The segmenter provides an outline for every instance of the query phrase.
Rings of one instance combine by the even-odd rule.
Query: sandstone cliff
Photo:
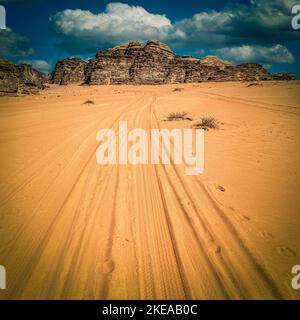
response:
[[[0,58],[0,95],[7,94],[35,94],[39,92],[39,90],[44,88],[43,84],[46,80],[46,75],[32,68],[32,66],[26,64],[22,64],[18,65],[4,58]]]
[[[122,44],[105,51],[98,52],[95,57],[87,62],[74,58],[62,60],[57,64],[52,76],[52,83],[65,84],[79,82],[92,85],[101,84],[152,84],[175,83],[194,83],[212,81],[254,81],[277,80],[291,80],[295,79],[295,75],[288,73],[284,73],[273,75],[263,68],[263,66],[255,63],[250,63],[235,65],[233,63],[211,56],[200,59],[190,56],[176,56],[168,46],[158,41],[152,40],[143,45],[136,41],[131,41],[126,44]]]
[[[87,63],[87,62],[77,58],[68,58],[61,61],[60,61],[56,64],[54,72],[52,73],[51,82],[57,84],[61,84],[61,85],[65,84],[82,82],[85,81],[85,74]]]
[[[143,45],[136,41],[131,41],[126,44],[122,44],[108,50],[98,52],[95,57],[87,62],[77,58],[70,58],[59,61],[51,75],[48,76],[34,69],[30,65],[22,64],[18,65],[0,57],[0,94],[33,94],[44,88],[44,83],[48,82],[62,85],[72,83],[78,83],[94,85],[99,84],[138,84],[195,83],[213,81],[255,81],[278,80],[296,80],[295,74],[289,73],[283,73],[271,74],[260,65],[255,63],[249,63],[236,65],[230,62],[211,56],[198,59],[192,56],[176,56],[168,46],[158,41],[152,40]]]
[[[278,73],[272,74],[273,80],[285,80],[287,81],[292,80],[296,80],[296,75],[293,73],[287,72],[283,72],[285,73]]]

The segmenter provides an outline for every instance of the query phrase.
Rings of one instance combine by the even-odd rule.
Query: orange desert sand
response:
[[[300,299],[300,292],[292,289],[292,267],[300,262],[300,136],[300,82],[266,82],[250,86],[246,83],[212,83],[156,86],[52,86],[37,96],[17,97],[1,97],[0,102],[0,119],[1,185],[0,199],[1,213],[0,264],[6,267],[8,289],[0,291],[0,298],[13,299],[265,299]],[[185,165],[97,165],[95,152],[100,143],[96,141],[96,133],[103,128],[117,129],[119,120],[127,120],[130,128],[188,128],[204,115],[213,116],[220,122],[220,129],[205,131],[205,167],[203,175],[189,176],[184,174]],[[186,111],[193,121],[163,121],[169,112]],[[93,100],[96,104],[84,105],[87,99]],[[179,86],[182,91],[172,91]]]

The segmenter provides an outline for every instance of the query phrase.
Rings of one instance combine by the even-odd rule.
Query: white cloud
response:
[[[28,38],[24,36],[20,35],[16,33],[11,29],[7,28],[3,30],[0,30],[0,56],[9,57],[26,57],[34,53],[34,49],[30,47],[30,42]]]
[[[197,13],[191,18],[178,21],[174,26],[175,27],[186,33],[188,44],[195,47],[200,43],[207,45],[214,48],[228,46],[236,46],[244,44],[274,44],[287,41],[295,41],[300,40],[300,33],[292,31],[291,24],[291,9],[293,4],[297,3],[297,0],[275,0],[271,1],[261,0],[251,0],[249,4],[244,4],[232,3],[228,5],[221,11],[210,10]]]
[[[294,63],[295,59],[291,52],[283,45],[278,43],[287,41],[300,40],[300,33],[294,32],[291,28],[291,9],[298,0],[275,0],[271,1],[259,0],[250,0],[250,4],[244,4],[232,3],[227,6],[221,11],[210,10],[201,12],[196,14],[190,19],[184,19],[176,23],[175,27],[183,31],[187,35],[181,45],[182,47],[187,46],[198,49],[199,44],[214,49],[212,52],[232,61],[241,63],[246,62],[256,62],[265,64],[288,63]]]
[[[38,59],[34,59],[32,60],[19,60],[18,63],[28,64],[32,65],[33,68],[37,70],[42,72],[47,73],[50,71],[51,66],[47,61]]]
[[[282,63],[294,63],[294,57],[283,44],[287,41],[300,40],[300,33],[291,30],[291,8],[296,0],[276,0],[272,1],[258,0],[250,0],[249,4],[232,3],[228,5],[221,11],[212,10],[199,12],[190,18],[180,20],[174,23],[165,15],[152,13],[139,6],[133,6],[123,3],[109,3],[104,11],[97,14],[84,10],[78,9],[74,10],[68,9],[57,13],[50,18],[61,40],[59,47],[71,53],[89,53],[131,40],[138,40],[142,42],[152,39],[156,39],[165,42],[173,48],[196,52],[204,48],[206,49],[219,50],[218,52],[240,62],[253,61],[267,64]]]
[[[223,58],[228,59],[234,62],[240,63],[249,62],[258,62],[263,64],[282,63],[288,63],[290,64],[295,62],[294,56],[290,52],[287,48],[282,45],[279,44],[271,46],[257,46],[243,45],[239,47],[223,48],[212,51]]]
[[[134,39],[144,41],[154,38],[160,40],[165,40],[175,38],[182,38],[185,36],[183,32],[175,29],[168,18],[164,15],[154,14],[150,13],[140,6],[132,6],[122,3],[109,3],[104,12],[97,14],[93,14],[92,12],[79,9],[74,10],[68,9],[57,13],[50,18],[59,34],[67,40],[67,44],[71,50],[74,43],[78,48],[80,42],[81,51],[95,49],[108,44],[117,44]],[[62,43],[62,45],[66,50],[68,47]]]
[[[234,15],[230,12],[219,12],[212,10],[213,11],[197,13],[191,18],[178,21],[176,25],[179,29],[184,30],[191,33],[203,32],[207,32],[211,33],[220,31],[220,29],[225,27],[229,25]],[[223,33],[225,30],[223,28]]]

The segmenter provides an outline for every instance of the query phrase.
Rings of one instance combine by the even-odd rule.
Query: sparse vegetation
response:
[[[92,100],[87,100],[82,104],[86,104],[84,105],[89,104],[94,104],[96,103]]]
[[[188,117],[188,114],[185,112],[172,112],[171,114],[170,112],[166,119],[166,121],[174,121],[185,120],[192,121],[192,118]]]
[[[193,126],[194,128],[199,129],[209,130],[210,129],[219,129],[219,127],[218,123],[215,118],[214,118],[210,116],[203,116],[200,121]]]

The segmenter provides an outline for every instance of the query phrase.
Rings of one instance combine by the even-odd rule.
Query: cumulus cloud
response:
[[[215,50],[213,52],[218,55],[226,59],[228,59],[234,62],[240,63],[249,62],[257,62],[263,64],[290,63],[289,64],[296,62],[295,61],[294,57],[287,48],[282,45],[279,44],[267,47],[263,46],[255,46],[243,45],[239,47],[224,48]]]
[[[9,57],[26,57],[34,53],[34,52],[33,48],[31,48],[29,39],[27,37],[20,35],[16,33],[11,29],[7,28],[3,30],[0,30],[0,56]]]
[[[44,60],[36,59],[31,60],[25,59],[27,60],[19,60],[18,63],[28,64],[32,65],[33,68],[37,70],[42,72],[47,73],[50,71],[51,67],[51,66],[48,62]]]
[[[271,44],[275,44],[279,42],[286,41],[300,40],[300,34],[292,30],[291,25],[291,9],[297,0],[275,0],[271,1],[259,0],[251,0],[249,4],[230,4],[222,11],[217,11],[213,10],[197,13],[191,18],[178,21],[175,26],[187,34],[190,44],[194,45],[204,40],[206,44],[210,39],[212,47],[225,46],[229,46],[241,44],[262,44],[266,42]]]
[[[74,10],[68,9],[54,14],[50,19],[60,39],[59,47],[71,53],[89,53],[131,40],[138,40],[142,42],[151,39],[155,39],[165,42],[173,48],[197,52],[203,49],[220,50],[215,52],[232,57],[232,59],[243,62],[247,59],[268,64],[279,63],[292,63],[295,59],[284,45],[286,41],[300,40],[300,33],[291,29],[291,9],[297,0],[275,0],[271,1],[259,0],[250,0],[249,4],[233,3],[229,4],[221,11],[214,10],[197,12],[192,17],[173,22],[165,15],[151,13],[140,6],[133,6],[123,3],[109,3],[104,11],[96,14],[86,10],[78,9]]]
[[[153,38],[164,41],[174,38],[184,38],[184,32],[175,29],[172,25],[170,20],[164,15],[154,14],[150,13],[140,6],[132,6],[122,3],[109,3],[104,12],[97,14],[93,14],[92,12],[79,9],[73,10],[67,9],[57,13],[49,19],[53,22],[56,31],[65,39],[60,45],[68,51],[86,52],[99,49],[108,45],[116,44],[130,40],[135,39],[143,41]]]

